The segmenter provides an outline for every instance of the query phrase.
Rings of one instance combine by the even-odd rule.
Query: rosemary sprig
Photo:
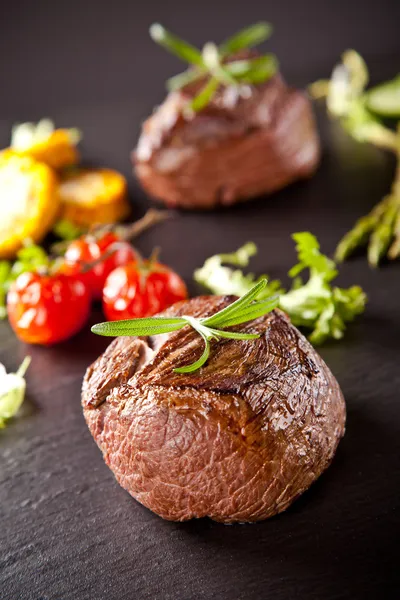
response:
[[[190,104],[191,111],[199,112],[211,101],[220,85],[229,86],[239,86],[245,84],[260,84],[271,78],[277,70],[278,64],[276,57],[271,54],[246,60],[242,59],[226,63],[226,59],[240,51],[253,47],[268,39],[272,32],[270,23],[260,22],[242,30],[224,42],[218,48],[214,43],[208,42],[201,51],[168,31],[162,25],[155,23],[150,28],[150,34],[153,40],[179,58],[190,65],[189,69],[167,80],[167,90],[176,91],[190,84],[204,79],[205,82],[200,91]]]
[[[220,311],[210,317],[204,318],[196,318],[184,315],[180,317],[152,317],[101,323],[93,326],[91,331],[96,334],[106,336],[146,336],[163,334],[179,330],[186,326],[192,327],[204,339],[204,350],[200,358],[193,363],[174,369],[178,373],[190,373],[196,371],[207,362],[210,352],[210,341],[223,338],[241,340],[249,340],[258,338],[261,334],[256,334],[226,331],[225,328],[251,321],[264,315],[276,308],[278,301],[277,296],[261,301],[256,301],[257,296],[267,287],[267,279],[262,279],[240,298]]]

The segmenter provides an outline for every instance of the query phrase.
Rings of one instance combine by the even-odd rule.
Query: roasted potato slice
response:
[[[52,168],[58,170],[68,166],[77,164],[79,160],[79,154],[76,146],[80,139],[80,132],[76,129],[55,129],[53,122],[48,119],[43,119],[36,124],[32,123],[24,123],[13,126],[11,141],[11,149],[15,152],[22,156],[31,156],[37,160],[45,163]]]
[[[118,222],[128,216],[130,209],[127,194],[127,182],[121,174],[111,169],[79,169],[67,173],[62,177],[59,188],[59,194],[61,202],[61,218],[66,219],[80,226],[90,227],[92,225]]]
[[[27,156],[22,157],[9,151],[0,154],[0,258],[13,258],[22,245],[24,240],[28,238],[39,243],[52,226],[59,210],[59,200],[57,186],[57,176],[50,167]]]

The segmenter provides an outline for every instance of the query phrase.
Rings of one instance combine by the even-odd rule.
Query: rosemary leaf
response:
[[[268,23],[261,22],[247,28],[230,38],[218,48],[216,44],[209,42],[204,45],[202,52],[168,31],[158,23],[153,24],[150,29],[151,38],[172,53],[195,67],[173,77],[167,81],[167,90],[175,91],[202,78],[207,80],[200,92],[188,105],[184,110],[189,117],[203,109],[212,99],[219,85],[230,86],[237,86],[241,84],[259,84],[265,82],[277,71],[278,65],[276,58],[272,55],[246,60],[236,60],[227,63],[225,59],[230,55],[258,44],[270,35],[272,28]]]
[[[219,50],[222,57],[257,45],[269,38],[272,33],[272,25],[266,22],[259,22],[244,29],[229,38],[219,46]]]
[[[194,372],[200,368],[205,364],[209,357],[210,353],[210,344],[207,338],[202,334],[201,334],[203,338],[205,343],[205,347],[203,352],[201,356],[198,360],[191,364],[183,367],[175,368],[174,372],[183,374],[188,373]]]
[[[271,54],[247,60],[240,60],[234,61],[225,65],[225,70],[239,81],[242,83],[256,84],[266,81],[272,77],[276,72],[278,68],[278,62],[275,56]]]
[[[198,68],[191,68],[167,80],[166,84],[169,91],[176,91],[202,78],[206,75],[206,71]]]
[[[267,285],[267,280],[265,278],[259,282],[248,292],[240,298],[214,315],[202,321],[203,325],[210,326],[216,326],[223,327],[223,323],[239,315],[242,309],[246,308],[258,295]]]
[[[112,337],[119,336],[142,336],[155,335],[175,331],[180,329],[187,325],[187,321],[183,318],[152,317],[148,318],[144,318],[123,320],[110,322],[105,322],[94,325],[91,329],[92,332],[99,335]]]
[[[224,327],[229,327],[237,325],[242,324],[251,320],[254,320],[264,315],[273,310],[278,306],[279,302],[279,296],[277,295],[264,301],[261,301],[250,304],[250,306],[242,311],[235,317],[229,318],[224,321]]]
[[[168,31],[159,23],[153,23],[150,28],[150,35],[154,41],[164,47],[183,61],[202,67],[204,66],[202,54],[198,49]]]
[[[233,332],[218,330],[210,329],[217,337],[218,338],[222,338],[242,340],[247,340],[256,339],[260,337],[260,334],[249,334],[237,332]]]
[[[216,92],[219,85],[219,81],[213,77],[209,79],[209,80],[200,91],[198,95],[191,101],[190,105],[190,109],[195,113],[200,111],[207,106],[212,99]]]

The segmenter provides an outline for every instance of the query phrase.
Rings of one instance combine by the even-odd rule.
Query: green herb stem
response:
[[[150,35],[153,40],[184,61],[202,67],[204,66],[203,59],[201,52],[195,47],[166,30],[160,23],[154,23],[150,28]]]

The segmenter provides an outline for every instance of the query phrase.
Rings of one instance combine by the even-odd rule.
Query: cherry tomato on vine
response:
[[[107,320],[118,320],[151,316],[167,308],[178,301],[186,299],[188,295],[185,283],[176,273],[166,266],[160,263],[149,260],[129,264],[115,269],[108,277],[103,292],[103,309]]]
[[[26,343],[48,345],[60,342],[72,336],[79,331],[88,319],[91,305],[91,294],[87,286],[79,277],[72,275],[66,275],[60,272],[48,275],[43,275],[33,272],[26,272],[18,276],[11,286],[7,298],[7,309],[10,323],[17,336]]]
[[[97,299],[101,299],[104,285],[108,275],[117,267],[137,259],[137,254],[131,245],[127,242],[121,241],[116,234],[109,232],[97,239],[88,236],[84,236],[73,241],[69,245],[65,254],[65,264],[62,270],[68,274],[79,274],[91,290],[93,298]],[[102,257],[109,251],[111,246],[118,242],[118,246],[114,252],[103,260]],[[93,267],[86,271],[86,264],[95,263]]]

